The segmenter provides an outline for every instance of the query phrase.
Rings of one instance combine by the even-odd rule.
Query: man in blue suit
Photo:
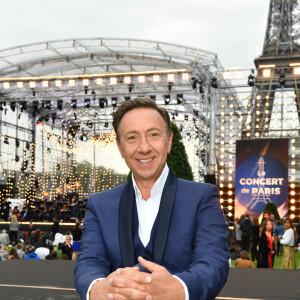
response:
[[[114,115],[113,124],[117,137],[117,144],[121,154],[133,175],[129,182],[113,189],[96,194],[89,198],[83,229],[80,252],[74,271],[76,288],[82,299],[96,300],[107,299],[152,299],[205,300],[212,299],[219,293],[226,281],[229,268],[227,242],[227,230],[219,201],[219,195],[217,187],[213,185],[185,181],[176,177],[166,164],[167,156],[171,149],[172,137],[168,112],[163,108],[158,107],[154,101],[146,98],[138,98],[122,103]]]

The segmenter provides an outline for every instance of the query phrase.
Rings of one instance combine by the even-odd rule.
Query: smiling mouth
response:
[[[147,163],[153,160],[153,158],[148,158],[150,159],[139,159],[138,161],[142,163]]]

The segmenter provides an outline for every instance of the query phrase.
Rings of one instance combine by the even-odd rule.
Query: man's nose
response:
[[[147,153],[151,151],[151,145],[147,138],[145,137],[144,137],[140,139],[139,150],[139,151],[143,153]]]

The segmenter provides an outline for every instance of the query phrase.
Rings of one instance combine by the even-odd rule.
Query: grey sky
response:
[[[261,54],[267,20],[269,0],[187,0],[183,1],[159,0],[146,1],[130,0],[111,0],[107,1],[99,0],[0,0],[0,49],[19,45],[59,39],[99,37],[133,38],[148,39],[181,44],[217,53],[223,67],[239,67],[246,68],[254,68],[253,59]]]

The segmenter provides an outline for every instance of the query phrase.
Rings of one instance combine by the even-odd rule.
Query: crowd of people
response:
[[[32,222],[30,222],[29,229],[25,231],[19,231],[19,223],[14,214],[11,218],[9,234],[4,228],[0,234],[0,260],[25,259],[57,260],[59,256],[61,260],[76,260],[78,252],[80,248],[80,243],[82,232],[81,223],[77,218],[74,227],[72,231],[68,231],[64,235],[60,229],[59,222],[55,218],[50,232],[43,232],[40,228],[35,228]],[[61,255],[58,254],[58,250],[61,250]]]
[[[295,251],[300,251],[300,224],[295,226],[290,218],[285,218],[282,220],[275,220],[275,216],[268,211],[265,211],[260,225],[257,217],[250,219],[249,213],[241,216],[242,217],[235,219],[234,230],[234,237],[233,237],[230,249],[231,258],[236,259],[236,267],[243,267],[254,268],[254,262],[257,262],[257,268],[273,268],[275,257],[282,256],[280,269],[296,269],[295,258]],[[248,253],[251,253],[251,260],[249,255]],[[298,268],[300,270],[300,264]]]

